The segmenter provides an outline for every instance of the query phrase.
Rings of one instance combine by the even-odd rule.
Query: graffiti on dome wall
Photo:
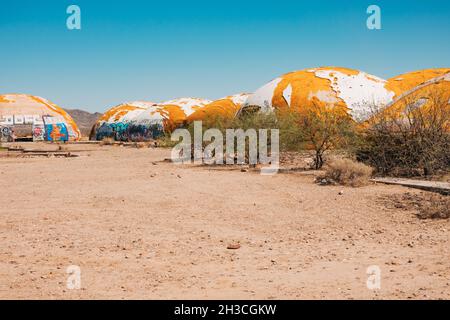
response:
[[[8,142],[12,141],[12,128],[8,126],[0,126],[0,141],[3,142]]]
[[[114,132],[110,125],[106,123],[104,123],[99,127],[97,128],[95,136],[95,140],[102,140],[105,138],[113,138],[114,136]]]
[[[59,141],[68,141],[69,139],[69,133],[67,127],[67,126],[64,122],[60,117],[55,117],[45,116],[43,117],[45,132],[45,140],[48,141],[54,142]]]
[[[164,134],[163,127],[159,124],[149,124],[151,125],[136,124],[132,122],[122,123],[124,122],[109,123],[104,122],[100,126],[96,131],[95,140],[102,140],[105,138],[112,138],[117,141],[146,141],[158,138],[159,137]]]
[[[69,136],[68,132],[67,127],[64,123],[59,123],[55,124],[49,124],[45,125],[45,133],[46,141],[56,142],[59,141],[64,141],[64,142],[69,140]]]
[[[154,124],[147,125],[139,124],[131,124],[128,128],[128,138],[132,141],[145,141],[155,139],[163,135],[164,131],[162,125],[156,123]]]
[[[33,141],[44,141],[45,139],[45,126],[42,124],[34,124],[32,128]]]
[[[21,126],[31,124],[31,138],[35,141],[68,141],[73,131],[66,124],[63,118],[51,116],[27,115],[5,115],[1,117],[0,130],[0,137],[2,142],[10,142],[14,140],[14,128],[16,125],[18,129]]]

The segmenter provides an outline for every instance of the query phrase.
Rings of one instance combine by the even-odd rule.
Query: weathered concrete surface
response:
[[[377,179],[372,179],[372,181],[381,183],[397,185],[401,185],[407,187],[415,188],[430,191],[437,192],[443,194],[450,195],[450,183],[434,181],[429,181],[417,180],[397,178],[375,178]]]

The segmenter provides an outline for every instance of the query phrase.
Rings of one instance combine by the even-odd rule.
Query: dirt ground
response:
[[[161,160],[170,156],[170,150],[113,146],[69,145],[70,150],[83,150],[77,158],[0,158],[0,176],[3,186],[0,196],[0,299],[69,299],[450,299],[450,220],[420,220],[411,211],[384,205],[380,199],[415,191],[402,187],[377,184],[361,188],[319,186],[313,183],[314,176],[300,172],[265,176],[258,173],[217,167],[179,166]],[[367,289],[367,267],[376,265],[381,269],[381,290]],[[66,272],[69,265],[79,266],[81,271],[81,289],[68,289],[66,283],[70,275]],[[239,242],[240,248],[236,250],[227,249],[228,244]]]

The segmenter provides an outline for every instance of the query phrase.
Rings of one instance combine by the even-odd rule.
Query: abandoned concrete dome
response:
[[[387,80],[386,88],[395,92],[396,94],[396,98],[421,85],[432,79],[436,79],[450,73],[450,68],[438,68],[436,69],[427,69],[415,71],[399,75],[394,77]]]
[[[101,140],[108,136],[119,141],[141,141],[150,140],[156,138],[165,132],[170,132],[179,127],[186,124],[188,116],[212,101],[196,98],[180,98],[160,103],[138,101],[123,104],[110,109],[98,120],[91,132],[91,139]]]
[[[243,103],[247,100],[250,94],[244,93],[234,95],[225,97],[214,101],[208,104],[201,108],[199,108],[193,113],[187,117],[188,122],[211,119],[219,118],[226,119],[233,119]]]
[[[166,119],[166,130],[170,131],[186,123],[189,117],[197,111],[203,108],[213,101],[205,99],[199,98],[179,98],[177,99],[171,100],[157,104],[163,111],[164,118]]]
[[[253,111],[270,112],[276,109],[283,110],[301,111],[311,105],[331,105],[339,109],[344,109],[357,120],[363,120],[368,118],[374,105],[386,105],[392,102],[396,93],[386,87],[387,82],[381,78],[356,70],[338,67],[321,67],[292,72],[277,78],[266,84],[249,97],[242,106],[239,114]]]
[[[31,95],[21,94],[6,94],[0,96],[0,115],[1,141],[25,140],[44,141],[60,141],[77,140],[81,138],[80,130],[70,115],[60,107],[53,103],[43,98]]]
[[[143,140],[153,139],[165,132],[171,132],[175,129],[184,125],[187,123],[188,117],[211,102],[210,100],[195,98],[179,98],[155,104],[144,110],[132,120],[132,125],[135,130],[148,130],[148,135],[142,136]]]
[[[92,140],[101,140],[105,138],[112,138],[118,141],[125,141],[129,140],[129,135],[128,128],[132,120],[143,111],[155,104],[154,102],[140,101],[134,101],[121,104],[113,107],[106,111],[97,121],[94,125],[91,131],[90,138]]]
[[[438,106],[440,109],[443,105],[446,112],[450,112],[450,68],[447,73],[443,72],[438,76],[421,83],[413,88],[404,92],[398,97],[382,111],[383,114],[387,114],[390,118],[406,118],[407,114],[419,108],[426,114],[434,106]],[[419,82],[423,80],[422,77]]]

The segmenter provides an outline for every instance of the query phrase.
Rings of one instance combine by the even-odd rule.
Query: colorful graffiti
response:
[[[0,129],[0,141],[3,142],[11,142],[12,140],[12,131],[11,127],[7,126],[1,126]]]
[[[180,98],[156,104],[152,102],[136,101],[124,104],[114,107],[109,110],[100,118],[91,131],[90,139],[101,140],[107,137],[115,139],[117,141],[146,141],[155,139],[162,135],[166,132],[170,132],[178,127],[185,125],[188,116],[198,109],[211,102],[210,100],[194,98]]]
[[[105,138],[114,138],[114,131],[108,123],[103,123],[96,131],[95,139],[100,141],[104,139]]]
[[[124,123],[123,122],[109,123],[104,122],[98,128],[95,135],[95,139],[100,141],[106,138],[112,138],[117,141],[148,141],[159,137],[164,134],[163,126],[157,123],[149,125],[136,124],[132,122]]]
[[[59,141],[67,141],[69,140],[69,136],[68,132],[67,127],[64,123],[58,123],[56,124],[49,124],[45,125],[46,136],[46,140],[54,142]]]
[[[147,141],[155,139],[163,135],[164,133],[164,129],[162,125],[157,123],[146,125],[139,124],[135,124],[131,123],[128,128],[128,136],[129,140],[134,141]]]
[[[45,128],[43,124],[34,124],[32,128],[33,141],[44,141],[45,139]]]

